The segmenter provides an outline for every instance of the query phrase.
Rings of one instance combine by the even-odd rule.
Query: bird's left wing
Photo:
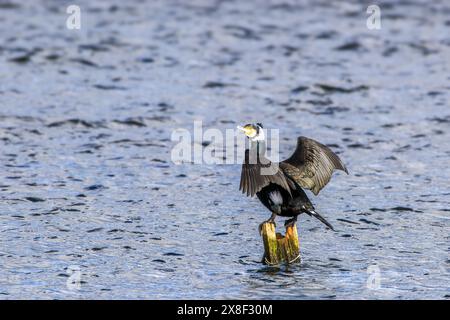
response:
[[[347,169],[339,157],[328,147],[312,139],[304,137],[299,137],[297,143],[297,147],[291,157],[280,163],[280,167],[289,179],[294,181],[303,188],[311,190],[316,196],[324,186],[328,183],[331,178],[333,171],[337,169],[348,173]]]
[[[240,190],[245,194],[252,197],[263,188],[271,183],[277,184],[286,190],[290,195],[291,193],[290,188],[287,180],[283,172],[278,168],[277,164],[274,164],[267,159],[262,164],[259,160],[255,163],[251,163],[249,154],[249,150],[246,150],[245,155],[245,159],[242,168],[240,184]]]

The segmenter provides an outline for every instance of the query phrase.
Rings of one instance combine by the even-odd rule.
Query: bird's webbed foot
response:
[[[269,223],[274,224],[275,228],[276,226],[275,220],[276,214],[273,213],[271,217],[267,220],[261,223],[258,228],[260,236],[262,233],[262,228],[265,223]]]
[[[297,216],[294,217],[285,221],[284,225],[287,229],[287,227],[292,227],[296,224],[297,220]]]

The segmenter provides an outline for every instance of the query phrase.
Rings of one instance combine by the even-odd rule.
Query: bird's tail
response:
[[[316,218],[323,223],[330,229],[334,231],[334,229],[332,225],[322,216],[320,214],[313,210],[309,210],[305,212],[311,216]]]

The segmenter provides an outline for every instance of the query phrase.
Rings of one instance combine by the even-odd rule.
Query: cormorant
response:
[[[305,213],[318,219],[330,229],[334,230],[331,224],[316,211],[303,189],[310,189],[316,196],[329,181],[335,169],[342,170],[348,174],[348,170],[338,156],[328,147],[312,139],[300,136],[297,140],[297,146],[290,158],[278,163],[273,163],[265,157],[265,139],[262,124],[248,124],[243,127],[238,126],[250,140],[250,149],[245,150],[245,158],[242,168],[240,184],[240,190],[245,194],[252,197],[256,195],[263,205],[271,211],[272,215],[266,222],[274,223],[275,216],[291,217],[285,222],[285,226],[296,224],[298,215]]]

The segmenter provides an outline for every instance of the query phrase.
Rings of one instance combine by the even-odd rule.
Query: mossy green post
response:
[[[270,265],[276,265],[282,263],[294,263],[300,261],[299,243],[297,229],[295,225],[286,227],[286,235],[284,236],[279,233],[276,233],[275,228],[275,224],[267,222],[262,225],[261,232],[264,245],[264,252],[263,263]]]

